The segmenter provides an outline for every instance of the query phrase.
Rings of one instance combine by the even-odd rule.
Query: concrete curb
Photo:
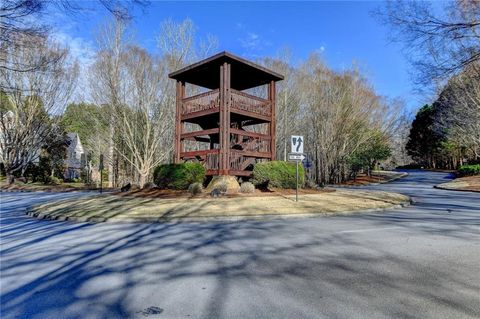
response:
[[[338,212],[331,212],[300,214],[278,214],[247,216],[233,216],[211,217],[196,217],[174,218],[155,218],[151,217],[137,218],[111,218],[89,217],[69,217],[57,216],[53,217],[48,214],[39,213],[28,209],[24,212],[27,216],[39,219],[62,221],[98,223],[104,222],[115,223],[171,223],[194,222],[235,222],[252,220],[250,221],[263,221],[278,220],[325,217],[332,216],[339,216],[380,212],[392,209],[397,209],[407,207],[415,203],[410,197],[409,200],[401,203],[382,208],[377,208],[361,210],[357,210]]]
[[[461,192],[465,192],[480,193],[480,191],[471,190],[461,189],[450,188],[441,186],[441,184],[437,185],[434,185],[433,188],[438,189],[452,191]]]

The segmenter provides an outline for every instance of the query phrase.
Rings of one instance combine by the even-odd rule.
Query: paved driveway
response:
[[[166,224],[95,224],[43,221],[26,217],[22,214],[27,205],[63,196],[81,196],[76,194],[1,193],[1,318],[8,318],[348,318],[480,318],[480,194],[432,189],[433,185],[449,178],[446,173],[412,172],[410,176],[390,184],[369,187],[401,192],[413,196],[417,202],[414,206],[375,214],[266,221]]]

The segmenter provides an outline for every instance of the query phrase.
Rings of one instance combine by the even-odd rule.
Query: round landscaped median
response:
[[[337,214],[349,214],[361,212],[369,212],[404,206],[410,204],[410,198],[400,194],[380,191],[342,190],[331,192],[323,192],[316,194],[301,194],[297,203],[294,195],[221,197],[217,198],[196,197],[167,199],[161,198],[148,198],[107,194],[70,199],[56,201],[34,206],[27,210],[27,215],[43,219],[66,220],[85,222],[146,222],[234,220],[288,217],[308,217]]]

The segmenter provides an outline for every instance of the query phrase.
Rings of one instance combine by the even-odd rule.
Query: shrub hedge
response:
[[[202,183],[197,183],[199,182],[191,184],[190,184],[188,188],[189,193],[194,196],[195,195],[201,194],[203,191],[203,187]]]
[[[257,186],[264,187],[287,188],[296,188],[296,165],[295,163],[280,161],[271,161],[269,162],[258,163],[254,166],[252,182]],[[303,165],[299,164],[299,185],[301,188],[304,184],[304,170]]]
[[[475,164],[477,165],[463,165],[459,167],[458,174],[460,176],[465,176],[480,175],[480,164]]]
[[[195,183],[203,183],[205,176],[205,168],[201,164],[192,162],[185,162],[187,163],[173,164],[166,164],[157,166],[154,171],[154,182],[159,188],[178,189],[176,190],[184,189],[188,189],[189,185]]]
[[[240,187],[240,193],[254,193],[255,191],[255,186],[250,182],[243,182]]]

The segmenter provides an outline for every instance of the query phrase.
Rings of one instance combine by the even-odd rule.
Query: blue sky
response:
[[[216,36],[219,41],[218,51],[226,50],[243,57],[252,59],[262,56],[274,56],[283,47],[287,46],[291,49],[295,63],[306,59],[312,51],[320,52],[329,66],[339,70],[350,67],[354,62],[362,70],[379,94],[392,98],[399,97],[403,98],[411,110],[421,106],[423,98],[414,94],[412,82],[408,72],[410,67],[402,53],[400,45],[390,43],[388,39],[388,29],[380,24],[372,15],[372,11],[383,4],[379,2],[238,2],[167,2],[154,1],[142,12],[136,10],[134,24],[137,42],[152,52],[158,52],[155,42],[155,36],[159,31],[161,21],[170,18],[178,22],[190,17],[197,27],[198,36],[203,37],[209,34]],[[108,18],[107,13],[99,8],[92,7],[92,11],[87,11],[73,19],[69,17],[55,16],[54,28],[59,39],[72,47],[72,51],[85,64],[90,63],[95,46],[95,29]]]

